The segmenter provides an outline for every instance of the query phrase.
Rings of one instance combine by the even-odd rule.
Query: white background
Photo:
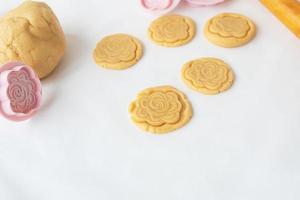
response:
[[[197,22],[198,34],[192,42],[180,48],[166,48],[155,45],[147,37],[148,24],[156,17],[144,12],[136,0],[46,0],[59,17],[68,41],[68,48],[62,63],[50,77],[43,81],[43,103],[41,111],[34,119],[23,123],[12,123],[0,117],[0,200],[185,200],[300,200],[300,41],[272,16],[258,1],[248,0],[232,0],[219,6],[206,8],[189,8],[183,5],[174,12],[192,17]],[[161,136],[154,135],[141,131],[132,124],[127,110],[129,104],[136,96],[138,92],[148,87],[169,84],[181,90],[189,97],[194,109],[194,116],[189,124],[176,132]],[[231,65],[237,77],[234,85],[229,91],[217,96],[206,96],[188,89],[180,78],[180,69],[185,62],[204,56],[214,56],[222,59]],[[203,37],[202,30],[205,23],[210,17],[221,12],[238,12],[250,17],[257,24],[258,32],[257,37],[248,45],[233,49],[225,49],[212,45]],[[136,35],[145,45],[145,55],[137,65],[125,71],[111,71],[100,68],[95,65],[92,58],[92,52],[97,42],[104,36],[120,32]],[[22,1],[16,0],[0,0],[0,15],[17,5]]]

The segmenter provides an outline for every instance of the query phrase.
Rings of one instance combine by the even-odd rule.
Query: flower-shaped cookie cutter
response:
[[[31,67],[30,67],[18,62],[10,62],[0,67],[0,115],[2,115],[6,118],[12,121],[23,121],[32,118],[36,114],[39,109],[41,105],[42,89],[40,80]]]
[[[140,0],[140,3],[144,10],[149,11],[155,14],[162,15],[172,11],[173,10],[182,2],[186,2],[189,6],[193,7],[212,6],[223,2],[226,0]]]
[[[145,10],[158,15],[162,15],[167,13],[175,9],[179,4],[182,0],[140,0],[140,3],[141,5],[144,9]]]
[[[194,7],[212,6],[219,4],[225,1],[226,0],[185,0],[185,1],[189,6]]]

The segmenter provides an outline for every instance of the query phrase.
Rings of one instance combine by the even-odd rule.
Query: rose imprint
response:
[[[157,133],[164,133],[176,130],[186,124],[190,119],[192,115],[192,110],[190,104],[186,98],[184,94],[172,87],[168,86],[162,86],[160,87],[150,88],[143,91],[139,94],[137,99],[132,103],[131,103],[129,111],[130,111],[133,122],[143,129],[150,132]]]
[[[176,94],[172,92],[164,93],[160,92],[157,92],[153,93],[148,96],[144,96],[140,98],[137,102],[138,106],[136,112],[136,119],[139,121],[145,121],[150,124],[155,126],[159,126],[166,123],[175,123],[179,120],[181,107],[182,107],[180,102]]]
[[[182,77],[185,83],[193,89],[206,94],[217,94],[224,91],[228,89],[232,86],[234,79],[234,75],[230,67],[220,59],[212,58],[203,58],[197,60],[191,61],[184,65],[182,72]]]
[[[140,42],[135,38],[131,36],[124,34],[116,34],[114,35],[108,36],[103,39],[98,43],[96,48],[94,51],[94,59],[97,64],[107,68],[114,69],[125,69],[132,66],[138,62],[142,55],[142,46]]]
[[[163,46],[174,47],[180,46],[187,43],[192,40],[195,34],[195,27],[194,23],[190,18],[178,15],[166,15],[168,16],[163,16],[153,21],[150,26],[148,32],[150,39],[154,41],[156,43]]]
[[[255,37],[256,29],[254,23],[248,18],[244,16],[238,14],[230,13],[224,13],[216,16],[209,20],[206,25],[204,31],[205,35],[209,41],[217,45],[228,48],[233,47],[237,47],[247,43]]]
[[[250,27],[247,21],[247,20],[244,19],[240,17],[225,16],[223,17],[217,17],[213,19],[209,28],[210,31],[216,34],[220,34],[223,37],[230,37],[241,38],[246,37],[248,32],[250,29]]]
[[[35,81],[34,80],[30,78],[30,74],[26,68],[23,68],[18,71],[15,71],[11,72],[8,76],[8,81],[9,85],[7,91],[8,98],[10,99],[10,104],[13,111],[13,112],[18,113],[22,113],[27,114],[33,109],[37,106],[36,85]]]
[[[39,110],[41,103],[41,97],[42,93],[40,80],[33,70],[29,67],[17,62],[10,62],[0,67],[0,113],[5,117],[10,120],[17,121],[21,121],[26,120],[30,118]]]

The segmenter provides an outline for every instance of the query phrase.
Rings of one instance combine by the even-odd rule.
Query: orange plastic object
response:
[[[300,1],[296,0],[260,0],[262,4],[264,4],[279,20],[283,23],[299,38],[300,38]]]

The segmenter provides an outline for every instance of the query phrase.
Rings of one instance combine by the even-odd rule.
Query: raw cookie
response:
[[[194,60],[187,63],[183,66],[182,73],[182,77],[184,81],[187,85],[193,89],[203,93],[211,95],[217,94],[226,90],[230,88],[234,81],[234,74],[230,67],[223,61],[219,59],[215,58],[203,58]]]
[[[39,77],[39,78],[43,78],[49,75],[53,71],[60,61],[64,54],[66,46],[65,36],[57,18],[51,9],[47,4],[33,1],[26,1],[15,9],[9,12],[4,16],[0,18],[0,64],[3,64],[9,61],[18,61],[23,63],[32,67]]]
[[[138,62],[142,56],[143,52],[143,48],[140,41],[134,37],[126,34],[115,34],[106,37],[101,40],[97,45],[94,51],[93,56],[96,63],[101,66],[106,68],[118,70],[129,68]]]
[[[209,41],[217,45],[222,47],[229,48],[241,46],[247,43],[254,38],[256,32],[256,28],[254,23],[248,18],[244,16],[238,14],[230,13],[224,13],[216,16],[210,19],[206,24],[204,30],[205,35]]]
[[[194,36],[196,31],[194,22],[191,18],[179,15],[167,15],[159,18],[153,21],[150,26],[148,30],[148,34],[151,40],[160,45],[170,47],[175,47],[183,45],[187,43],[192,40]]]
[[[160,86],[146,89],[139,93],[137,99],[131,103],[129,110],[132,119],[135,124],[142,129],[146,131],[159,134],[164,133],[170,132],[182,127],[188,122],[189,122],[192,116],[192,108],[188,100],[184,94],[176,89],[170,86]]]

